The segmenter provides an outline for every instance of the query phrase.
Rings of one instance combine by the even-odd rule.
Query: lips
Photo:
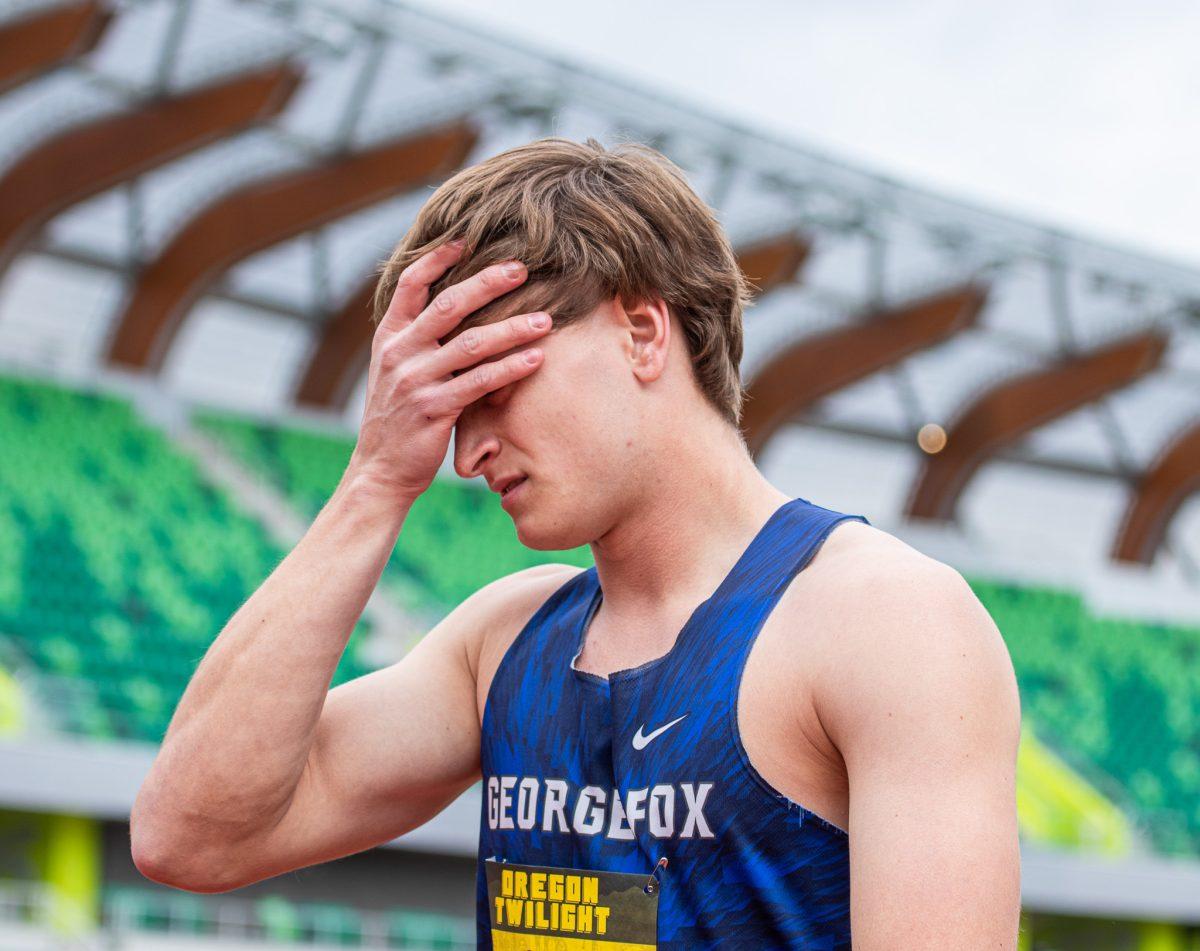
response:
[[[512,480],[502,487],[500,493],[502,499],[504,497],[516,487],[525,481],[527,477],[521,476]]]

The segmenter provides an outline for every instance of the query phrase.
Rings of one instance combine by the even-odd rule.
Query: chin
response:
[[[559,541],[552,532],[540,531],[538,525],[528,512],[511,516],[518,539],[526,548],[539,551],[551,551],[560,549]]]
[[[572,536],[578,529],[567,521],[554,518],[550,513],[531,507],[523,506],[520,511],[509,513],[519,541],[527,548],[538,551],[560,551],[578,547]]]

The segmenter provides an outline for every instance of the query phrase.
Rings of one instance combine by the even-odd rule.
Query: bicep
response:
[[[579,568],[551,564],[531,567],[490,582],[455,608],[397,663],[329,690],[300,781],[280,820],[243,843],[232,863],[239,887],[290,870],[336,859],[389,841],[429,821],[480,777],[479,691],[481,678],[490,678],[499,656],[541,603]]]
[[[995,625],[957,572],[935,563],[900,582],[884,580],[863,601],[844,661],[850,673],[842,681],[840,695],[826,704],[827,728],[843,755],[849,779],[852,922],[856,949],[933,946],[941,948],[1015,948],[1020,906],[1020,862],[1015,797],[1015,773],[1020,714],[1016,683],[1007,649]]]
[[[259,833],[240,850],[240,886],[293,869],[333,860],[392,840],[433,818],[478,778],[479,726],[476,714],[474,679],[466,659],[465,628],[478,620],[466,601],[430,632],[400,661],[329,690],[303,772],[290,802],[277,823]]]

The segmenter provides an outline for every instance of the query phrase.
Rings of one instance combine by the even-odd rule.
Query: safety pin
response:
[[[662,870],[666,868],[668,864],[668,858],[664,856],[659,859],[654,868],[643,889],[646,894],[653,894],[659,887],[661,880]]]

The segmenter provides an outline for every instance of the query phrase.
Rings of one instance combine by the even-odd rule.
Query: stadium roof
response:
[[[764,290],[747,321],[748,427],[758,449],[791,420],[914,448],[921,459],[904,508],[910,517],[952,520],[961,491],[986,462],[1003,458],[1116,480],[1130,498],[1112,552],[1125,560],[1148,562],[1169,539],[1168,526],[1200,479],[1200,272],[939,197],[549,56],[387,0],[78,0],[54,3],[9,0],[0,5],[0,241],[0,359],[83,376],[110,367],[159,374],[176,389],[262,408],[308,407],[343,414],[363,385],[368,295],[378,263],[398,240],[434,184],[454,169],[540,135],[631,137],[654,144],[678,162],[721,216],[749,274]]]

